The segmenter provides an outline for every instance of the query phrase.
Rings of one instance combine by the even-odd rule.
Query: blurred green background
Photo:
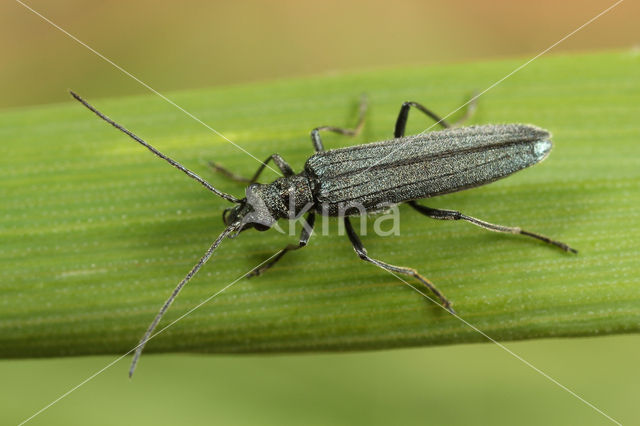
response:
[[[37,1],[27,3],[38,11],[161,92],[321,73],[337,73],[366,68],[464,61],[512,56],[530,58],[609,6],[613,1],[455,1],[444,3],[417,1],[392,2],[219,2],[191,1],[168,3],[145,1],[117,2]],[[606,419],[494,345],[486,344],[364,353],[282,356],[240,356],[146,355],[144,372],[131,383],[126,378],[126,362],[121,362],[33,420],[31,424],[318,424],[607,424]],[[143,93],[147,90],[15,2],[0,3],[0,109],[68,100],[66,90],[72,87],[92,98]],[[565,339],[511,343],[507,346],[624,424],[640,424],[636,401],[640,391],[640,373],[636,365],[640,346],[637,336],[618,336],[594,339]],[[20,422],[111,361],[113,356],[63,359],[0,361],[0,425]],[[633,48],[640,43],[639,3],[629,0],[556,48],[553,52],[613,48]]]

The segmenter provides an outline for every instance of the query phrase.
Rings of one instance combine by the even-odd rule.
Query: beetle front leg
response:
[[[273,161],[283,174],[286,177],[291,176],[295,174],[290,165],[277,153],[268,157],[257,170],[252,178],[246,178],[236,174],[214,162],[209,162],[209,164],[215,171],[220,173],[232,180],[239,182],[248,183],[248,184],[255,183],[262,172],[263,172],[269,161]]]
[[[419,212],[433,219],[446,220],[463,220],[488,230],[502,233],[519,234],[534,238],[544,242],[558,247],[567,252],[577,253],[577,250],[572,248],[566,244],[552,239],[546,236],[524,230],[518,227],[511,227],[494,224],[469,216],[463,214],[458,211],[450,210],[435,209],[418,204],[414,200],[407,203]]]
[[[356,126],[352,129],[348,129],[331,126],[323,126],[312,129],[311,136],[312,143],[316,152],[321,152],[325,150],[319,134],[320,131],[329,131],[340,134],[350,136],[357,136],[361,131],[364,125],[366,113],[368,106],[367,98],[364,94],[361,99],[359,110],[359,118]]]
[[[453,314],[455,314],[450,301],[427,279],[421,275],[415,270],[411,268],[392,265],[373,258],[369,257],[359,237],[355,232],[348,217],[344,217],[345,229],[354,249],[360,258],[377,266],[389,271],[411,276],[415,278],[419,281],[432,293],[438,297],[444,307]]]
[[[245,276],[249,278],[260,275],[270,268],[282,258],[287,252],[299,249],[306,246],[312,233],[315,221],[315,213],[309,213],[305,219],[306,223],[303,225],[303,229],[301,233],[299,242],[297,245],[293,244],[289,244],[283,249],[271,260],[267,263],[256,268]]]

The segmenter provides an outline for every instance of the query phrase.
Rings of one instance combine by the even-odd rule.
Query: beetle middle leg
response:
[[[315,221],[315,213],[312,212],[308,214],[305,219],[305,223],[301,232],[300,239],[298,244],[289,244],[283,249],[271,260],[267,263],[256,268],[246,275],[248,278],[260,275],[268,269],[270,268],[284,256],[287,252],[299,249],[306,246],[312,233]]]
[[[366,113],[368,106],[367,98],[363,94],[359,108],[359,117],[356,126],[352,129],[348,129],[331,126],[321,126],[312,130],[311,135],[312,143],[316,152],[321,152],[325,150],[319,133],[322,131],[328,131],[349,136],[357,136],[361,131],[364,125]]]
[[[209,162],[209,165],[216,171],[224,175],[230,179],[238,182],[249,183],[255,183],[260,175],[266,167],[269,161],[273,161],[283,174],[286,177],[291,176],[295,174],[291,167],[280,155],[276,153],[268,157],[260,166],[254,174],[252,178],[246,178],[237,174],[236,174],[214,162]]]
[[[369,256],[360,239],[354,230],[348,217],[344,217],[345,229],[354,249],[360,258],[384,269],[388,271],[411,276],[415,278],[419,281],[432,293],[438,297],[444,308],[445,308],[452,313],[455,314],[450,301],[427,279],[421,275],[415,270],[411,268],[393,265],[381,261],[370,257]]]
[[[463,220],[488,230],[496,232],[525,235],[558,247],[567,252],[577,253],[577,251],[566,244],[552,239],[546,236],[524,230],[518,227],[511,227],[494,224],[469,216],[463,214],[458,211],[450,210],[436,209],[421,205],[413,201],[407,203],[419,212],[433,219],[446,220]]]
[[[394,136],[396,138],[403,137],[405,133],[408,116],[411,106],[417,109],[434,120],[438,124],[444,128],[448,128],[457,127],[461,125],[472,116],[476,109],[477,103],[477,96],[475,93],[468,103],[465,113],[459,120],[452,124],[451,124],[432,111],[421,104],[420,103],[408,101],[403,103],[395,125]]]

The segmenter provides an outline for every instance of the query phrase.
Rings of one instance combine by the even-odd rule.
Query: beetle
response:
[[[393,139],[326,151],[319,132],[327,131],[345,135],[357,135],[363,127],[367,103],[362,100],[358,123],[353,129],[325,126],[312,129],[311,138],[315,153],[306,162],[302,171],[297,174],[279,154],[269,156],[250,179],[239,176],[215,163],[211,163],[212,168],[234,180],[248,183],[244,198],[240,199],[218,190],[203,179],[100,112],[74,92],[70,92],[73,97],[98,116],[204,186],[213,193],[236,205],[223,211],[223,220],[226,227],[196,264],[177,286],[163,305],[138,344],[129,372],[132,376],[143,348],[164,314],[183,287],[210,258],[224,239],[233,238],[246,229],[268,230],[280,219],[291,219],[306,214],[298,244],[289,244],[269,261],[251,271],[247,276],[259,275],[271,267],[288,252],[306,246],[312,233],[316,215],[337,216],[344,221],[346,233],[359,258],[391,272],[412,276],[436,296],[444,308],[455,315],[451,303],[437,287],[414,269],[390,264],[369,256],[348,217],[363,212],[376,212],[394,204],[405,203],[423,215],[437,220],[462,220],[491,231],[524,235],[558,247],[567,252],[578,253],[574,248],[551,238],[519,228],[494,224],[451,210],[437,209],[418,204],[417,200],[459,191],[487,184],[542,161],[552,149],[550,132],[532,125],[519,124],[481,125],[462,127],[452,125],[418,102],[403,102],[396,123]],[[444,130],[404,136],[410,108],[416,109],[435,120]],[[257,183],[257,179],[271,160],[284,175],[269,184]],[[475,104],[471,103],[466,115],[470,114]]]

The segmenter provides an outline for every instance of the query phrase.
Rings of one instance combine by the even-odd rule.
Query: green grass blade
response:
[[[380,237],[371,232],[362,238],[371,255],[394,264],[414,267],[434,282],[451,299],[462,317],[497,340],[627,333],[640,331],[640,225],[640,57],[630,51],[540,58],[483,96],[473,123],[527,122],[552,130],[556,146],[544,163],[492,185],[432,199],[429,206],[454,209],[492,222],[518,226],[557,238],[581,250],[577,257],[525,238],[487,232],[468,224],[433,221],[401,206],[401,236]],[[0,116],[0,213],[0,357],[58,356],[125,352],[132,348],[172,289],[222,230],[221,211],[230,204],[205,191],[72,101],[65,104],[4,111]],[[262,277],[240,281],[150,342],[147,351],[262,352],[349,350],[484,341],[484,337],[401,283],[389,274],[359,260],[334,220],[329,223],[330,235],[315,234],[308,247],[289,255]],[[371,109],[363,134],[355,139],[328,135],[324,144],[330,148],[389,138],[401,102],[418,100],[443,115],[459,106],[475,90],[482,90],[518,66],[522,61],[497,62],[388,70],[176,93],[169,97],[262,160],[277,151],[299,171],[312,151],[308,131],[319,125],[347,126],[355,121],[360,93],[369,94]],[[94,99],[80,87],[74,88],[106,114],[225,191],[242,197],[245,188],[209,171],[207,161],[212,160],[248,177],[259,163],[155,96],[108,100]],[[186,287],[159,327],[168,324],[296,238],[274,233],[245,232],[238,239],[225,241],[213,258]],[[411,115],[408,133],[418,133],[432,124],[418,114]],[[264,181],[276,177],[267,171]]]

